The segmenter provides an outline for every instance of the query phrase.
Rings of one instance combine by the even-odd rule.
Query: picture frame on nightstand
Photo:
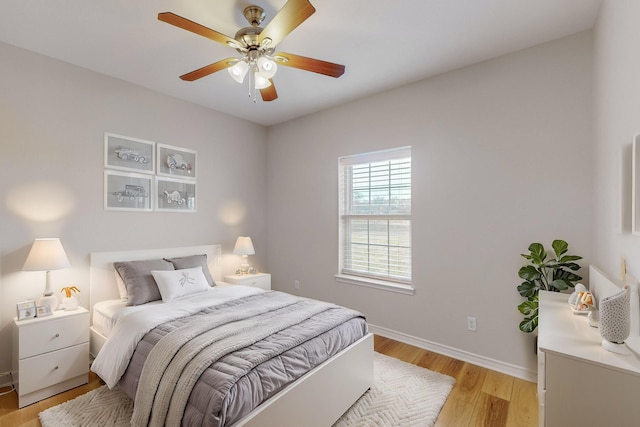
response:
[[[23,320],[32,318],[36,317],[36,302],[33,300],[27,300],[17,304],[17,316],[18,320]]]
[[[52,314],[51,306],[49,305],[44,305],[42,306],[37,306],[36,309],[36,317],[40,317],[51,316]]]

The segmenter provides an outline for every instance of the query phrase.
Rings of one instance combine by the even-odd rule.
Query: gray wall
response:
[[[519,255],[533,241],[569,240],[571,251],[585,256],[585,266],[591,259],[592,203],[592,34],[587,32],[436,77],[268,129],[0,43],[0,137],[2,176],[0,183],[0,371],[10,366],[10,327],[17,301],[38,296],[44,286],[44,273],[20,272],[33,237],[60,236],[73,267],[51,273],[55,289],[70,284],[88,290],[88,255],[93,251],[220,243],[228,255],[238,235],[251,234],[257,251],[252,263],[273,274],[273,288],[341,303],[364,311],[372,324],[411,339],[436,344],[524,370],[536,370],[531,337],[518,332],[517,271],[522,262]],[[404,145],[413,145],[414,181],[414,297],[334,282],[337,264],[337,160],[339,156]],[[198,150],[198,212],[194,214],[104,212],[103,207],[103,132],[112,132]],[[478,317],[478,332],[466,332],[466,316]],[[232,272],[238,257],[225,255],[226,272]],[[26,202],[23,196],[36,194],[37,203]],[[86,306],[89,298],[83,291],[80,302]],[[292,286],[295,279],[302,283],[299,291]]]
[[[637,18],[640,14],[640,2],[633,0],[604,0],[594,35],[595,128],[594,165],[595,188],[592,209],[594,213],[593,231],[594,239],[594,262],[612,278],[620,278],[620,258],[625,257],[629,274],[640,279],[640,238],[631,234],[631,146],[634,136],[640,133],[640,59],[637,53],[640,48]]]
[[[530,373],[536,371],[532,337],[517,330],[521,318],[516,308],[521,299],[516,290],[519,280],[517,273],[529,243],[537,240],[549,246],[554,237],[567,240],[573,253],[585,256],[584,265],[590,260],[592,215],[592,33],[585,32],[429,79],[268,129],[268,264],[276,289],[336,302],[362,310],[372,324],[410,340],[449,348]],[[336,282],[338,237],[337,174],[338,156],[408,145],[413,146],[413,280],[415,296],[409,296]],[[466,316],[477,316],[478,332],[466,331]],[[294,280],[300,280],[301,290],[294,289]]]
[[[72,284],[80,288],[80,303],[88,308],[89,254],[94,251],[153,248],[214,243],[223,244],[223,253],[230,254],[238,235],[251,235],[257,252],[251,261],[262,270],[266,270],[266,131],[263,127],[152,92],[137,86],[0,43],[0,266],[0,371],[9,370],[11,353],[11,326],[17,301],[38,297],[44,288],[45,274],[40,272],[21,272],[22,267],[33,239],[37,237],[60,237],[73,267],[51,272],[53,291]],[[105,131],[192,149],[198,151],[198,213],[160,213],[116,212],[103,210],[103,139]],[[226,273],[231,273],[241,259],[229,254],[225,260]]]

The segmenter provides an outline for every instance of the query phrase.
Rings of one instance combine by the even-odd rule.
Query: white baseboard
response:
[[[375,325],[369,324],[369,331],[375,334],[440,354],[502,373],[528,381],[533,382],[537,382],[537,372],[517,366],[447,346],[381,327]]]

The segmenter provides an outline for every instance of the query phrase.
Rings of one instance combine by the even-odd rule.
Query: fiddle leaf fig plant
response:
[[[567,254],[568,250],[568,243],[563,240],[553,240],[552,245],[553,252],[551,256],[541,243],[533,243],[528,246],[529,253],[520,255],[530,263],[520,268],[518,275],[523,281],[516,289],[526,300],[518,305],[518,310],[525,316],[519,327],[521,331],[529,333],[534,331],[538,325],[538,295],[540,290],[546,290],[556,292],[560,292],[574,287],[577,281],[583,278],[574,272],[582,267],[574,261],[582,260],[581,256]]]

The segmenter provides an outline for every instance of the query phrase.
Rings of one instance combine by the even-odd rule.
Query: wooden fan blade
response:
[[[187,19],[169,12],[158,13],[158,19],[162,21],[183,29],[210,39],[219,43],[233,47],[240,45],[235,39]]]
[[[266,102],[272,101],[278,98],[274,83],[272,79],[270,79],[271,85],[268,87],[260,90],[261,96],[262,96],[262,100]]]
[[[196,70],[186,74],[180,76],[181,79],[187,81],[193,81],[209,75],[221,70],[228,68],[233,65],[237,62],[237,58],[227,58],[219,61]]]
[[[345,71],[345,66],[338,64],[288,53],[280,52],[273,55],[275,59],[280,65],[296,68],[321,74],[336,78],[340,77]]]
[[[316,10],[308,0],[289,0],[262,31],[259,37],[261,43],[266,38],[271,39],[271,46],[274,47],[280,43],[283,39],[303,22],[313,14]]]

